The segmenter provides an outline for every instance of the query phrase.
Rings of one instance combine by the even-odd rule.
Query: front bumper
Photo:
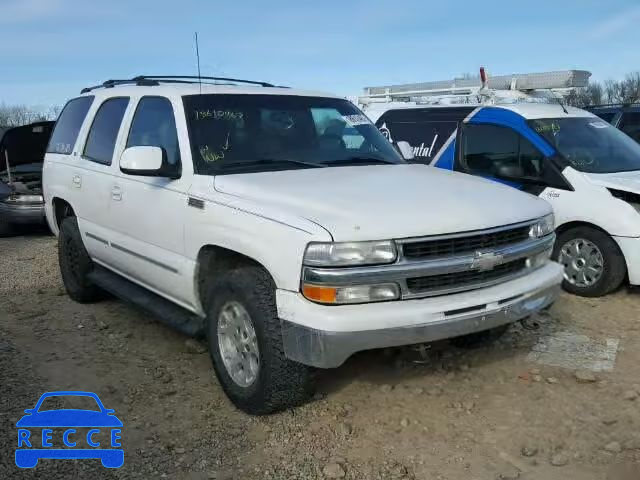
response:
[[[524,277],[492,287],[439,297],[372,304],[341,306],[324,306],[310,303],[293,292],[278,291],[277,295],[279,315],[281,319],[284,350],[288,358],[304,364],[320,368],[333,368],[339,366],[354,353],[365,350],[435,341],[482,331],[520,320],[553,303],[559,294],[563,271],[561,265],[551,262],[544,267]]]
[[[12,224],[41,224],[45,222],[45,210],[44,203],[32,205],[8,204],[0,201],[0,222]]]
[[[613,237],[619,246],[624,256],[628,272],[629,282],[632,285],[640,285],[640,237],[619,237],[615,236]]]

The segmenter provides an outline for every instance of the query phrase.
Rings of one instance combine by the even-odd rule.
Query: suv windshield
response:
[[[405,162],[389,142],[383,137],[375,126],[349,101],[341,99],[284,95],[205,95],[189,95],[183,98],[188,126],[195,172],[206,175],[281,170],[299,168],[315,168],[345,165],[397,164]]]
[[[581,118],[557,118],[529,120],[528,124],[543,137],[562,155],[569,165],[577,170],[588,173],[608,173],[640,170],[640,146],[625,134],[599,118],[593,117]]]

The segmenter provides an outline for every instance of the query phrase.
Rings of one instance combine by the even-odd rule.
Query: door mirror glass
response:
[[[405,141],[397,141],[396,146],[401,155],[405,160],[409,161],[414,159],[415,158],[413,149],[409,143]]]
[[[129,175],[150,176],[173,178],[178,178],[175,166],[167,162],[166,155],[162,148],[153,146],[135,146],[124,149],[120,159],[120,168],[122,172]]]

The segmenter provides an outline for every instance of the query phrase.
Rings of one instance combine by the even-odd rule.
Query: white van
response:
[[[375,109],[365,110],[385,136],[394,142],[407,141],[412,147],[416,162],[488,178],[543,198],[552,204],[555,213],[557,238],[553,255],[565,267],[563,287],[568,291],[583,296],[601,296],[615,290],[627,279],[631,285],[640,285],[640,146],[624,133],[587,111],[554,103],[517,103],[486,105],[471,105],[421,106],[397,103],[387,105],[377,104]]]

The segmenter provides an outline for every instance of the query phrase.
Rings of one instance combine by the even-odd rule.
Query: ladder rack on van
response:
[[[426,103],[439,103],[443,100],[447,99],[454,103],[483,103],[477,97],[489,98],[499,96],[509,99],[522,100],[528,98],[544,99],[551,92],[551,97],[556,97],[576,88],[586,87],[591,73],[583,70],[570,70],[496,76],[491,78],[491,89],[489,89],[483,68],[480,76],[473,78],[456,78],[452,80],[427,82],[371,87],[364,87],[365,96],[358,97],[358,104],[363,105],[374,103],[407,102]]]

